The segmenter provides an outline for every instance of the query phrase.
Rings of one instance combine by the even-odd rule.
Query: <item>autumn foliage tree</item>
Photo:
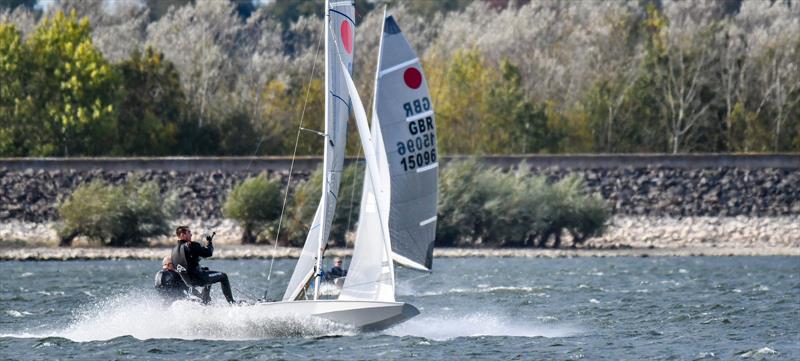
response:
[[[595,152],[792,152],[800,149],[800,6],[788,1],[518,1],[462,0],[446,1],[392,2],[389,8],[423,64],[437,118],[442,154],[485,154]],[[305,128],[320,130],[324,105],[321,6],[279,1],[254,5],[231,1],[172,1],[169,7],[158,1],[132,2],[61,0],[40,11],[17,1],[0,10],[0,155],[183,154],[258,155],[292,154],[301,118]],[[354,77],[367,107],[372,90],[383,12],[366,0],[356,1],[357,44]],[[317,134],[301,132],[297,154],[319,154],[321,142]],[[143,94],[157,88],[176,95],[174,101]],[[161,74],[140,84],[131,81],[143,74]],[[358,153],[357,139],[350,137],[347,150]],[[162,109],[143,105],[151,101]]]

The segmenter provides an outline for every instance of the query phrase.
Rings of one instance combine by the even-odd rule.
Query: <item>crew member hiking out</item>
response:
[[[199,264],[200,258],[210,258],[213,254],[213,240],[211,236],[206,238],[206,246],[203,246],[196,242],[192,241],[192,234],[190,230],[187,226],[179,226],[176,230],[176,234],[179,239],[177,244],[172,252],[172,260],[175,265],[178,272],[185,283],[190,286],[205,286],[219,282],[221,285],[222,291],[228,303],[236,303],[233,298],[229,281],[227,275],[222,272],[208,270],[208,268],[201,268]]]
[[[166,256],[162,261],[162,268],[155,276],[155,288],[161,297],[166,301],[173,301],[184,297],[184,292],[190,289],[185,285],[180,276],[175,270],[170,256]]]

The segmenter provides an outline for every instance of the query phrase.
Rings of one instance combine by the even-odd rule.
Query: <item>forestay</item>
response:
[[[325,99],[325,129],[322,194],[320,202],[305,242],[304,246],[282,300],[293,300],[301,297],[304,287],[314,274],[316,258],[320,256],[321,249],[328,240],[331,224],[336,206],[345,155],[347,124],[351,102],[340,61],[344,63],[348,72],[352,74],[355,23],[354,19],[355,9],[353,0],[327,2],[327,13],[325,31],[325,84],[326,88]]]

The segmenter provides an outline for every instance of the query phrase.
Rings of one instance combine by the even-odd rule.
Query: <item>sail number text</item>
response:
[[[429,165],[436,162],[436,141],[434,131],[433,115],[426,116],[423,114],[417,119],[411,118],[416,114],[427,112],[431,109],[430,102],[426,96],[422,98],[409,102],[403,104],[403,108],[408,119],[408,129],[410,137],[406,140],[397,142],[397,152],[401,157],[400,163],[405,171],[411,170]]]

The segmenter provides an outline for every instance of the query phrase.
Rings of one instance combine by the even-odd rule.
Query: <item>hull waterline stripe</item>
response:
[[[418,224],[421,226],[423,226],[433,222],[437,220],[437,216],[434,216],[430,218],[422,221]]]
[[[418,57],[412,59],[396,65],[384,70],[379,73],[379,77],[382,77],[390,73],[408,66],[419,62],[419,58]]]
[[[430,110],[425,112],[413,115],[413,116],[406,118],[406,121],[409,122],[416,121],[416,120],[430,116],[431,116],[434,114],[433,110]]]
[[[421,168],[417,168],[417,173],[421,173],[429,170],[438,167],[438,162]]]

